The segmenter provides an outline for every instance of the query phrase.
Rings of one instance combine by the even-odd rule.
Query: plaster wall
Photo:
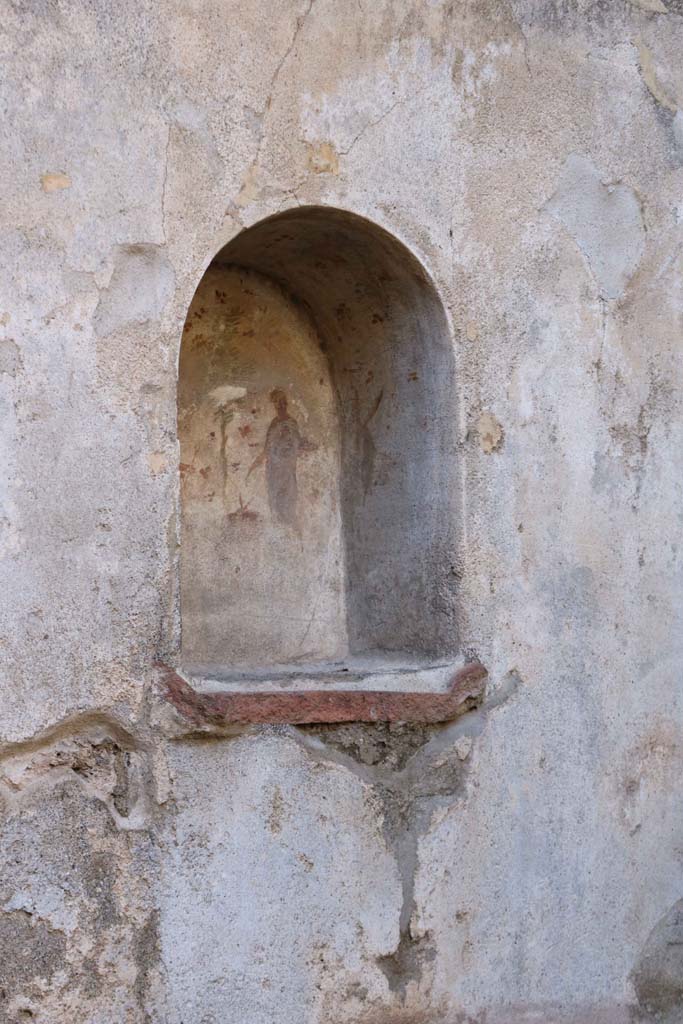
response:
[[[478,0],[474,2],[329,0],[121,3],[41,1],[3,6],[2,276],[0,280],[0,553],[1,764],[0,1021],[181,1024],[381,1024],[681,1021],[681,820],[681,360],[683,176],[683,5],[677,0]],[[264,728],[230,739],[172,739],[152,693],[154,662],[179,656],[179,450],[175,411],[180,343],[188,307],[210,260],[246,226],[299,205],[336,207],[366,217],[398,238],[427,269],[446,305],[458,386],[453,442],[459,482],[451,577],[457,581],[458,644],[490,670],[484,708],[447,728]]]

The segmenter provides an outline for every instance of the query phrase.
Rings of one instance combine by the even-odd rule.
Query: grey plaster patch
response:
[[[605,184],[598,170],[588,157],[572,153],[564,164],[556,191],[546,205],[546,209],[563,224],[581,250],[597,282],[601,296],[606,299],[616,299],[622,295],[642,256],[645,242],[645,229],[640,204],[633,189],[621,183]]]
[[[661,0],[630,0],[631,4],[636,7],[649,13],[655,13],[664,14],[668,13],[667,8]]]
[[[161,247],[151,244],[117,246],[114,258],[114,268],[108,287],[101,292],[94,319],[98,334],[105,336],[128,324],[142,324],[157,318],[164,309],[172,294],[175,280],[174,271]]]
[[[163,839],[165,884],[159,895],[161,950],[182,1021],[253,1021],[259,1024],[347,1019],[336,1013],[320,1014],[314,1009],[316,998],[329,981],[337,994],[359,981],[377,1001],[386,983],[374,959],[391,951],[396,940],[396,914],[401,895],[400,879],[390,851],[385,848],[380,821],[381,807],[364,779],[333,761],[315,760],[284,730],[268,729],[232,742],[175,743],[169,753],[174,784],[175,815],[165,818]],[[195,787],[199,765],[207,766],[206,785]],[[237,945],[226,939],[231,932],[239,936]],[[366,866],[361,874],[353,866],[360,860]],[[178,943],[179,928],[185,939]]]
[[[12,377],[16,375],[21,366],[21,356],[19,348],[15,342],[11,339],[0,340],[0,374],[6,374]]]
[[[679,160],[683,159],[683,111],[677,110],[673,118],[672,127],[673,137],[677,155]]]

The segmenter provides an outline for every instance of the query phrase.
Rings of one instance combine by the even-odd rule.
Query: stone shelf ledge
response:
[[[181,733],[224,733],[232,728],[266,724],[331,724],[355,722],[393,722],[435,724],[447,722],[480,705],[484,695],[487,671],[480,663],[460,663],[426,669],[412,667],[402,672],[396,667],[381,673],[363,674],[358,670],[353,681],[355,688],[338,689],[339,675],[346,682],[346,672],[320,673],[315,677],[319,686],[321,682],[328,684],[325,689],[306,689],[313,681],[313,670],[297,671],[285,690],[282,676],[270,672],[259,678],[224,672],[222,679],[216,679],[217,673],[208,678],[192,676],[193,686],[185,676],[191,673],[158,664],[158,692],[164,702],[173,709]],[[392,688],[398,682],[433,683],[435,678],[446,681],[440,690]],[[378,678],[385,684],[382,688],[368,688],[367,683]],[[272,689],[273,678],[281,680],[280,689]],[[220,688],[204,689],[212,684]]]

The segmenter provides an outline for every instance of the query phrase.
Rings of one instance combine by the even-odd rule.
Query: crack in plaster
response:
[[[449,808],[465,793],[473,742],[483,733],[489,714],[510,700],[522,684],[521,676],[513,669],[505,677],[501,685],[479,708],[466,713],[451,725],[409,728],[401,737],[411,739],[416,748],[398,769],[369,764],[340,750],[338,745],[319,737],[341,735],[336,727],[299,727],[288,732],[314,762],[342,767],[370,787],[380,800],[384,814],[382,826],[387,848],[394,854],[401,882],[402,894],[398,925],[398,943],[393,951],[377,958],[377,964],[384,974],[390,989],[405,1004],[408,984],[420,984],[424,969],[436,956],[428,929],[421,933],[416,931],[414,920],[416,912],[415,885],[419,862],[419,842],[429,831],[435,812]],[[378,727],[357,725],[355,729],[366,736]],[[393,737],[390,731],[386,745],[391,746]],[[400,744],[401,733],[396,738]]]
[[[277,66],[271,80],[268,96],[263,114],[269,110],[272,103],[274,90],[280,74],[294,47],[304,25],[312,10],[315,0],[309,0],[308,7],[302,16],[296,19],[296,25],[291,42]]]
[[[162,186],[161,199],[161,231],[163,240],[163,244],[167,244],[166,217],[166,198],[168,177],[170,144],[171,140],[171,125],[167,124],[167,135],[165,149],[164,173]]]
[[[528,39],[516,14],[513,5],[512,0],[507,0],[508,8],[515,28],[521,37],[524,59],[527,72],[529,77],[533,77],[529,59],[529,46]]]
[[[271,78],[264,107],[262,111],[256,115],[261,125],[255,154],[245,173],[237,198],[229,204],[228,213],[244,226],[239,212],[240,208],[245,206],[255,197],[253,189],[257,190],[256,181],[256,172],[262,149],[264,137],[262,122],[272,105],[276,85],[284,67],[296,44],[298,38],[314,6],[315,0],[309,0],[307,8],[301,17],[297,17],[294,31],[291,41],[277,65]]]
[[[351,151],[362,137],[370,130],[378,125],[390,115],[397,107],[415,99],[425,92],[431,83],[429,83],[409,96],[401,97],[393,102],[379,117],[366,123],[364,127],[360,130],[347,147],[338,151],[341,156],[348,156]]]
[[[620,181],[606,183],[589,157],[571,152],[563,165],[555,192],[542,208],[559,221],[574,240],[595,280],[601,298],[617,299],[624,293],[640,262],[645,248],[646,227],[642,202],[632,187]]]

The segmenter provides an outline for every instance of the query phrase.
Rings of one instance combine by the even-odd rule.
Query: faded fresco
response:
[[[298,502],[297,469],[298,460],[302,454],[318,450],[318,443],[302,436],[297,422],[288,412],[288,400],[285,392],[277,387],[269,395],[277,414],[270,423],[262,450],[250,468],[248,476],[259,466],[264,465],[267,484],[270,512],[277,521],[288,525],[300,533]]]
[[[257,665],[335,657],[345,653],[344,575],[339,492],[339,433],[334,392],[316,334],[306,314],[273,282],[252,272],[222,267],[209,268],[192,302],[185,326],[179,376],[179,431],[181,452],[182,541],[181,598],[184,661],[196,664]]]

